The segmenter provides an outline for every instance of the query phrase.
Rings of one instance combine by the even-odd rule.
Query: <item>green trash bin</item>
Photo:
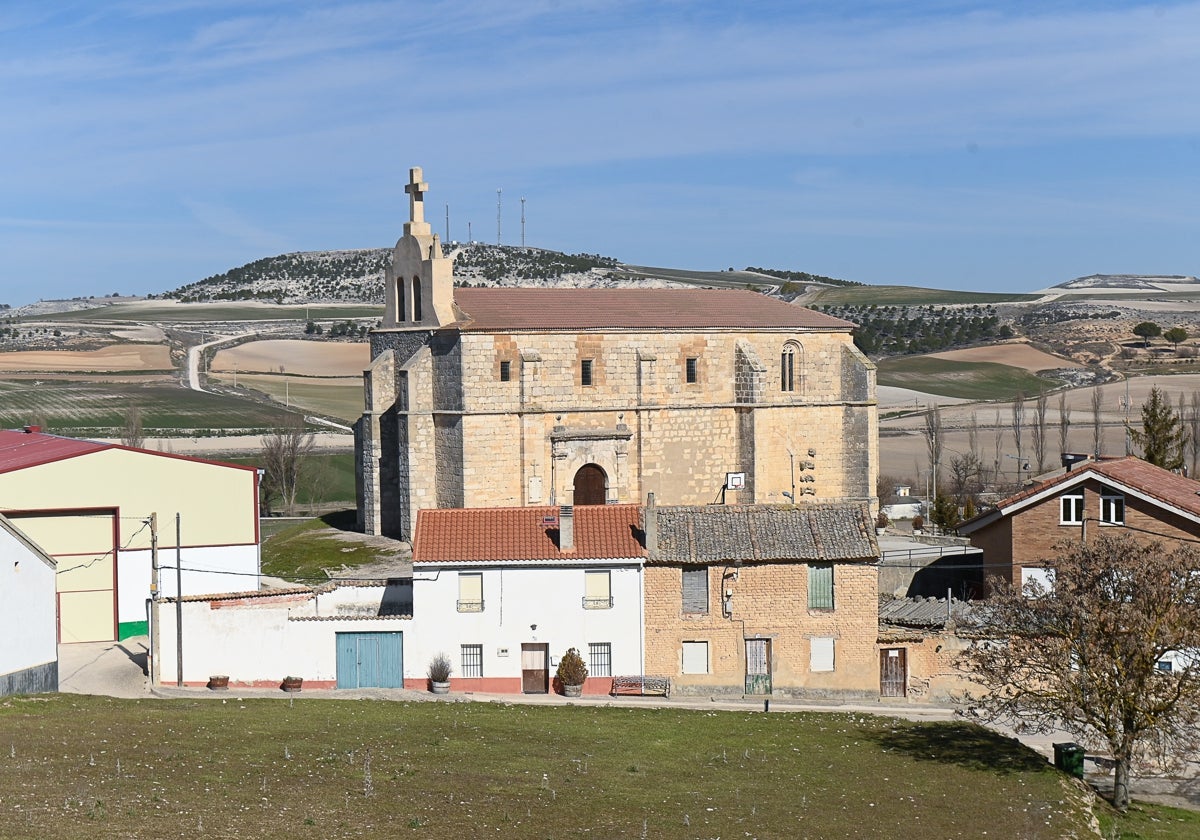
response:
[[[1080,779],[1084,778],[1084,763],[1085,749],[1080,745],[1073,742],[1053,743],[1054,755],[1054,763],[1056,767]]]

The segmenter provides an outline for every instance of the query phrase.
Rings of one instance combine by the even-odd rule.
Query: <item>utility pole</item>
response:
[[[449,206],[447,202],[445,205],[445,242],[450,242],[450,223]]]
[[[176,563],[177,581],[176,604],[177,656],[177,687],[183,688],[183,640],[182,617],[181,550],[181,517],[177,511],[176,518]]]
[[[151,554],[152,572],[150,590],[150,684],[152,688],[158,684],[160,679],[160,645],[159,600],[160,595],[159,576],[157,514],[151,513],[149,521],[151,544]]]
[[[525,205],[526,199],[523,197],[520,198],[521,208],[521,246],[525,248]]]
[[[502,191],[501,189],[497,189],[497,245],[501,245],[501,199]]]

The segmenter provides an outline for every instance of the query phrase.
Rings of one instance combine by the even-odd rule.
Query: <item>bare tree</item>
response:
[[[1200,604],[1193,581],[1200,572],[1200,549],[1176,542],[1172,548],[1124,534],[1104,534],[1088,542],[1063,543],[1049,562],[1054,571],[1052,590],[1033,582],[1024,591],[999,582],[971,630],[976,639],[959,664],[985,691],[968,698],[974,713],[988,721],[1001,721],[1043,733],[1063,726],[1086,745],[1107,749],[1116,761],[1113,805],[1122,810],[1128,807],[1131,764],[1134,758],[1176,759],[1195,747],[1200,724],[1200,669],[1190,665],[1200,644]],[[1181,652],[1184,667],[1164,672],[1158,664]]]
[[[1104,430],[1101,420],[1102,398],[1099,386],[1092,388],[1091,399],[1092,421],[1092,440],[1094,457],[1099,458],[1102,452],[1104,444]]]
[[[1200,477],[1200,392],[1193,391],[1191,397],[1190,410],[1187,420],[1189,432],[1188,446],[1190,457],[1191,469],[1190,476],[1195,477]]]
[[[121,436],[121,442],[126,446],[137,448],[143,448],[145,439],[142,422],[140,407],[130,404],[126,411]]]
[[[1059,395],[1058,404],[1059,426],[1059,437],[1060,453],[1065,453],[1069,451],[1069,437],[1071,410],[1066,399],[1066,391],[1061,391]]]
[[[1034,413],[1034,421],[1031,427],[1031,433],[1038,474],[1044,471],[1046,461],[1047,439],[1047,414],[1048,398],[1044,390],[1039,392],[1039,394],[1035,402]]]
[[[956,455],[952,457],[950,466],[951,478],[951,489],[956,504],[960,507],[973,507],[975,498],[981,490],[980,481],[982,466],[978,457],[975,453],[969,452],[962,455]]]
[[[294,512],[296,498],[306,457],[311,452],[314,441],[313,433],[304,431],[303,421],[296,417],[293,422],[262,437],[262,457],[264,473],[262,487],[268,507],[271,499],[278,496],[282,508],[290,513]]]
[[[1024,463],[1023,440],[1023,432],[1025,420],[1024,393],[1018,393],[1013,402],[1011,409],[1012,429],[1018,464],[1017,472],[1018,484],[1020,480],[1020,469]]]
[[[936,404],[931,407],[927,406],[924,419],[923,435],[926,443],[932,487],[932,495],[936,497],[937,489],[937,480],[943,446],[943,437],[940,407]]]
[[[995,427],[994,446],[993,481],[997,483],[1001,483],[1003,436],[1004,425],[1002,424],[1001,413],[997,408],[995,416],[994,429]]]

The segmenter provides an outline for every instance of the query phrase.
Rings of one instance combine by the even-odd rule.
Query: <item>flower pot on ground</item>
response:
[[[890,523],[888,516],[881,511],[877,514],[875,525],[877,534],[883,534]]]
[[[206,686],[211,690],[227,690],[229,683],[229,675],[211,675]]]
[[[286,692],[298,692],[302,690],[303,677],[286,676],[281,683],[281,689]]]
[[[577,697],[581,695],[583,685],[588,675],[588,669],[577,649],[571,647],[560,659],[556,675],[558,682],[562,687],[564,696],[571,697]]]
[[[439,653],[430,661],[427,671],[427,675],[429,680],[432,693],[437,694],[446,694],[449,690],[449,680],[452,669],[450,658],[444,653]]]
[[[912,529],[914,533],[920,533],[923,531],[924,523],[923,517],[919,514],[918,514],[912,518]]]

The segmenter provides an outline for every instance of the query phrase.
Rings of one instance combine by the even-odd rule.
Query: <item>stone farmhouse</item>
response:
[[[184,594],[250,588],[259,582],[258,477],[256,468],[47,434],[32,425],[21,431],[0,431],[0,511],[57,562],[58,641],[63,643],[117,640],[147,633],[152,576],[152,515],[157,515],[158,550],[164,594],[176,592],[176,558],[180,563]],[[180,541],[175,539],[178,513]]]
[[[1138,458],[1129,456],[1110,460],[1088,461],[1067,468],[1060,474],[1026,488],[996,504],[995,508],[959,525],[958,531],[983,551],[985,578],[998,579],[1019,587],[1033,580],[1048,582],[1048,559],[1055,554],[1054,546],[1064,540],[1081,540],[1104,529],[1124,529],[1147,539],[1196,541],[1200,535],[1200,482],[1153,465]]]
[[[360,526],[368,533],[411,538],[419,509],[636,503],[653,492],[662,504],[708,504],[719,498],[740,504],[828,501],[874,502],[878,454],[874,366],[853,345],[850,323],[749,291],[686,289],[616,289],[454,288],[451,259],[423,216],[426,184],[415,167],[407,185],[411,213],[386,275],[383,325],[370,334],[372,363],[365,373],[365,409],[355,426]]]

